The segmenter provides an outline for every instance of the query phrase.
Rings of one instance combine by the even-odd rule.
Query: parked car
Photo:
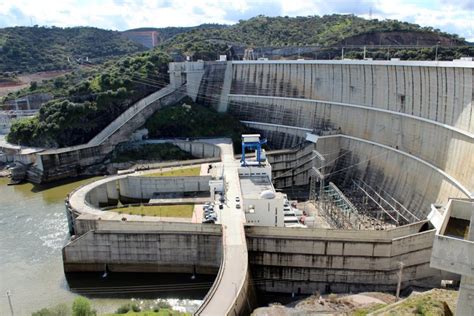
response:
[[[214,220],[210,219],[206,219],[201,222],[203,223],[209,224],[213,224],[216,222]]]
[[[237,196],[235,199],[235,200],[238,204],[240,201],[240,197]]]
[[[215,221],[216,219],[217,221],[217,216],[214,214],[209,214],[205,216],[206,221],[207,220],[211,219]]]
[[[236,206],[237,209],[240,209],[241,207],[240,203],[237,203]]]

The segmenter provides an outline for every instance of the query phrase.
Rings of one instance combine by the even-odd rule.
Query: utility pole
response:
[[[364,46],[363,55],[363,60],[367,59],[366,58],[366,46]]]
[[[396,294],[396,299],[399,300],[400,293],[402,280],[402,276],[404,264],[403,262],[399,262],[399,269],[400,269],[398,273],[397,272],[398,278],[398,280]]]
[[[14,312],[12,303],[11,298],[11,294],[9,290],[8,292],[7,290],[6,295],[8,299],[10,309],[11,313],[11,316],[14,316]]]
[[[341,58],[341,60],[344,60],[344,47],[342,47]]]

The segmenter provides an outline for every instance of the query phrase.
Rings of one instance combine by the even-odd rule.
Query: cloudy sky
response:
[[[0,27],[23,25],[88,26],[94,26],[107,29],[122,30],[139,27],[190,26],[206,23],[221,23],[230,24],[261,14],[269,16],[296,16],[319,15],[338,13],[349,13],[368,18],[371,13],[372,18],[385,19],[397,19],[437,28],[447,32],[456,33],[470,41],[474,41],[474,0],[327,0],[173,0],[36,0],[1,0],[0,5]]]

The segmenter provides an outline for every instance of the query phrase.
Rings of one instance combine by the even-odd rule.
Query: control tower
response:
[[[262,162],[266,161],[265,151],[262,147],[262,145],[266,144],[267,140],[265,139],[260,140],[260,134],[242,134],[242,154],[240,162],[241,162],[241,166],[254,166],[256,165],[261,166]],[[251,160],[246,158],[246,149],[255,150],[256,158],[255,160]]]

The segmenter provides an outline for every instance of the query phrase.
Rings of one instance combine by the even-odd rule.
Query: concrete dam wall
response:
[[[335,167],[331,171],[336,180],[343,182],[350,178],[356,177],[387,192],[406,206],[426,216],[431,203],[445,204],[449,197],[472,198],[474,189],[474,112],[472,107],[474,96],[474,63],[462,61],[445,62],[361,61],[244,61],[240,62],[229,62],[223,71],[225,80],[220,94],[214,91],[209,100],[216,100],[225,92],[224,86],[229,85],[225,107],[220,103],[212,104],[219,109],[225,109],[243,121],[268,124],[256,128],[276,146],[293,145],[299,138],[302,142],[301,131],[277,129],[271,125],[286,126],[310,130],[319,135],[326,130],[336,130],[341,136],[338,146],[341,151],[338,155],[349,152],[335,162]],[[324,155],[331,153],[335,148],[328,148],[319,152]],[[281,186],[291,185],[292,181],[280,179]],[[295,182],[305,182],[307,175]],[[248,123],[253,128],[257,127],[253,123]],[[202,84],[207,84],[204,76]]]
[[[431,249],[435,230],[431,230],[419,232],[424,223],[418,223],[387,231],[354,231],[334,230],[290,229],[271,227],[246,227],[246,234],[249,251],[249,262],[253,277],[259,281],[256,285],[257,289],[264,291],[286,293],[312,294],[316,291],[323,293],[343,293],[369,291],[395,291],[400,262],[404,262],[404,269],[402,287],[413,286],[438,286],[443,276],[441,272],[429,267]]]
[[[77,238],[69,242],[63,249],[64,272],[85,271],[104,271],[106,266],[109,271],[116,272],[156,272],[217,274],[221,262],[222,250],[222,234],[220,225],[210,225],[183,223],[145,222],[99,221],[89,221],[79,219],[76,224],[79,231],[87,231]]]

